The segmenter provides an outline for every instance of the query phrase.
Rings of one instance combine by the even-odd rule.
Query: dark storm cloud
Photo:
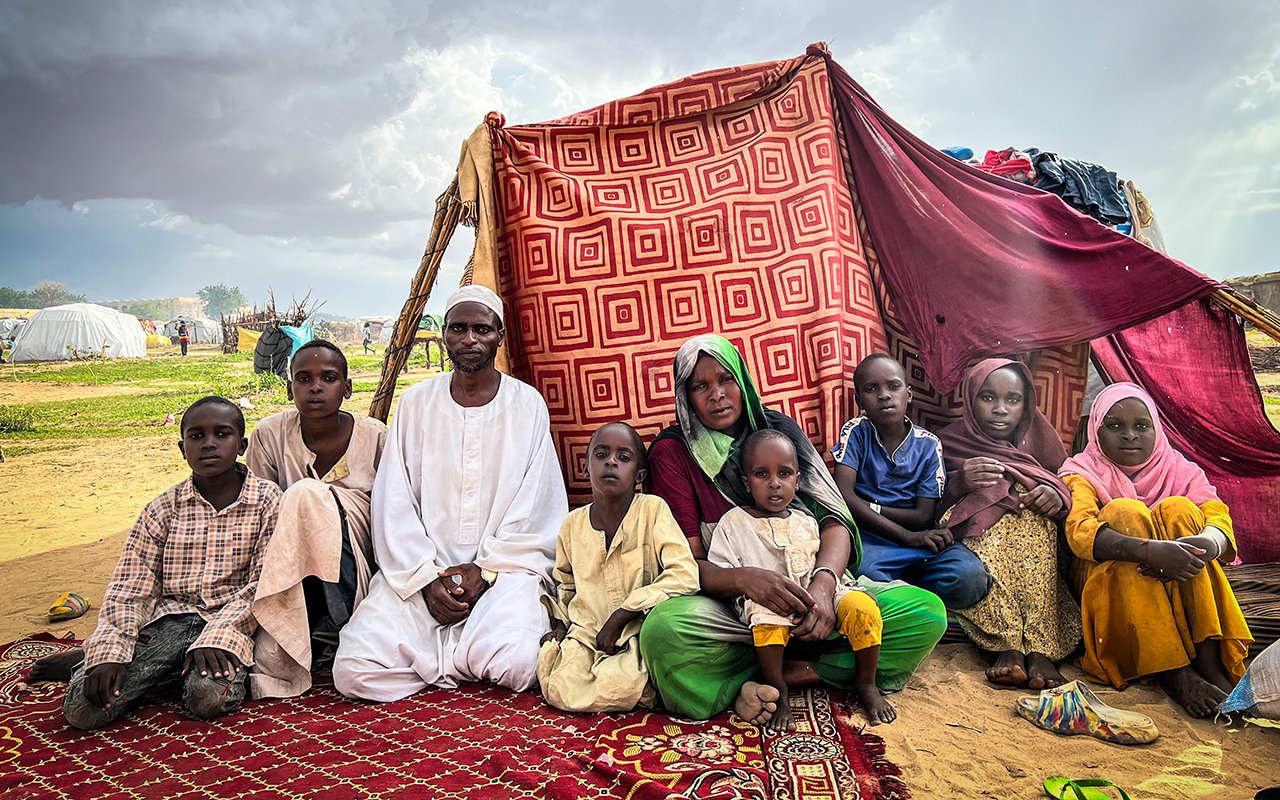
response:
[[[966,144],[978,149],[1033,145],[1107,165],[1144,186],[1161,216],[1173,254],[1214,274],[1259,269],[1274,251],[1280,155],[1280,96],[1275,81],[1280,13],[1272,2],[1228,2],[1210,6],[1148,2],[1053,4],[918,2],[893,5],[838,2],[757,3],[621,2],[417,2],[378,0],[367,3],[7,3],[0,6],[0,208],[43,197],[90,215],[103,197],[149,203],[137,227],[137,250],[101,267],[131,279],[128,262],[198,272],[214,263],[230,280],[259,281],[266,268],[311,275],[354,303],[399,303],[425,237],[432,204],[452,174],[460,142],[491,108],[502,110],[513,124],[551,118],[699,70],[798,55],[810,41],[829,39],[834,56],[894,115],[933,145]],[[36,227],[14,232],[31,240],[7,253],[10,269],[36,274],[54,260],[18,260],[42,252]],[[157,232],[184,240],[186,247],[157,246]]]

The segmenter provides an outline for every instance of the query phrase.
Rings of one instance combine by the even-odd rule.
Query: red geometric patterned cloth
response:
[[[590,499],[581,468],[589,436],[604,421],[627,420],[647,439],[674,421],[673,356],[689,336],[715,331],[739,346],[767,404],[794,417],[822,452],[831,447],[842,423],[857,412],[848,388],[854,366],[867,353],[889,349],[910,365],[920,419],[935,424],[955,415],[955,399],[933,394],[911,344],[895,326],[877,266],[867,256],[865,228],[850,191],[826,62],[814,56],[706,72],[552,122],[492,129],[498,193],[498,281],[508,309],[508,353],[513,374],[538,388],[550,407],[552,432],[574,502]],[[1084,352],[1071,373],[1048,371],[1040,382],[1066,411],[1051,417],[1068,442],[1075,428],[1084,387]]]
[[[454,691],[428,691],[398,702],[377,705],[348,701],[323,682],[303,697],[282,701],[250,701],[234,714],[213,723],[187,719],[172,695],[100,731],[84,733],[68,727],[60,712],[63,684],[28,686],[20,681],[35,658],[71,648],[76,642],[42,634],[0,647],[0,796],[7,798],[156,798],[198,800],[209,798],[433,798],[671,798],[907,798],[897,768],[883,758],[883,740],[856,729],[850,706],[822,689],[798,694],[792,699],[798,731],[762,739],[759,729],[726,712],[707,722],[682,721],[652,711],[613,715],[571,715],[551,709],[536,695],[476,684]]]

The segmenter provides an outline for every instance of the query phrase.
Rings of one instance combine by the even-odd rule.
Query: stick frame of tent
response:
[[[1211,299],[1220,306],[1242,318],[1264,333],[1268,335],[1275,341],[1280,342],[1280,316],[1233,289],[1217,290],[1210,295]]]
[[[459,193],[457,176],[436,200],[436,209],[427,243],[417,271],[411,283],[410,292],[397,319],[390,341],[384,353],[381,376],[368,415],[385,422],[388,418],[395,391],[397,377],[406,366],[418,331],[417,321],[421,318],[437,277],[445,251],[461,219],[463,204]]]

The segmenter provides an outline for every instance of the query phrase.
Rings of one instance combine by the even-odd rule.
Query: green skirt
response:
[[[743,686],[759,669],[751,631],[728,604],[704,595],[670,598],[651,611],[643,624],[640,637],[641,653],[667,710],[694,719],[706,719],[727,708]],[[876,682],[882,691],[900,690],[916,668],[932,650],[946,629],[946,611],[939,597],[926,590],[900,583],[879,583],[859,580],[878,602],[884,625]],[[787,658],[809,661],[827,685],[852,690],[856,673],[855,656],[848,642],[836,632],[819,643],[794,640],[787,650]]]

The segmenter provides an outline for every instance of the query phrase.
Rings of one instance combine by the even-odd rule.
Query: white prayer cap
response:
[[[503,324],[503,308],[501,300],[497,294],[487,287],[473,284],[459,288],[447,301],[444,313],[447,319],[450,310],[457,305],[464,302],[476,302],[490,309],[497,315],[500,324]]]

